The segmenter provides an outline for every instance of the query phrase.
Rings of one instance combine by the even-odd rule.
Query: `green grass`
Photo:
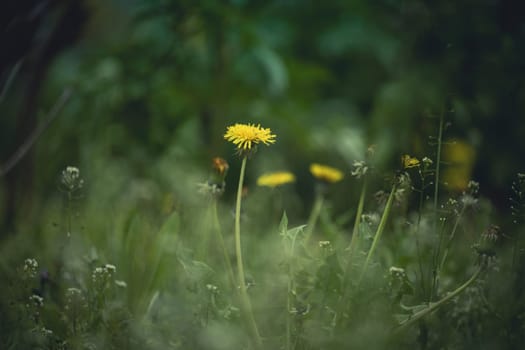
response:
[[[373,160],[366,160],[370,170],[354,179],[350,168],[341,170],[348,176],[340,182],[326,185],[321,200],[300,201],[291,184],[277,189],[257,188],[247,179],[250,190],[241,203],[242,185],[235,200],[229,173],[224,197],[221,191],[205,194],[197,184],[206,182],[206,165],[197,168],[190,163],[161,161],[152,172],[156,178],[137,178],[127,175],[126,163],[101,163],[86,176],[80,168],[83,186],[63,180],[59,192],[46,202],[36,230],[33,223],[20,223],[20,232],[0,246],[0,276],[3,282],[0,304],[0,344],[2,349],[290,349],[407,348],[518,348],[525,338],[524,264],[523,243],[518,233],[522,227],[524,178],[521,174],[513,185],[512,214],[515,222],[500,230],[491,219],[491,204],[479,197],[475,182],[458,194],[444,188],[437,170],[440,166],[439,158],[410,169],[392,169],[388,182],[374,167]],[[331,198],[346,186],[354,186],[357,200],[338,211]],[[252,156],[245,170],[249,174],[259,155]],[[298,205],[304,208],[312,207],[313,214],[296,209]]]

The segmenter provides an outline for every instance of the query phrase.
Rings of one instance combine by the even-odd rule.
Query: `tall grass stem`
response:
[[[444,266],[447,259],[450,248],[455,236],[458,227],[462,217],[465,211],[466,205],[463,204],[463,205],[457,217],[450,235],[446,246],[439,266],[438,273],[442,270]]]
[[[295,248],[296,238],[295,234],[292,239],[292,240],[288,254],[288,260],[289,264],[288,271],[287,301],[286,330],[286,350],[292,350],[292,341],[291,343],[292,335],[292,317],[291,313],[292,303],[292,299],[291,297],[293,292],[294,286],[294,282],[293,277],[294,279],[293,261]]]
[[[306,246],[312,234],[320,215],[322,208],[324,200],[324,197],[320,190],[319,192],[318,190],[314,203],[309,219],[308,219],[305,233],[304,242],[305,246]]]
[[[374,252],[381,237],[385,227],[391,210],[394,197],[395,193],[397,189],[397,182],[392,188],[387,201],[378,227],[373,240],[372,244],[362,268],[357,284],[357,288],[358,290],[363,277],[366,273],[370,260]]]
[[[437,144],[436,161],[436,165],[434,183],[434,189],[433,208],[434,214],[433,231],[435,236],[439,235],[438,234],[437,229],[439,218],[438,206],[439,192],[440,171],[441,161],[442,142],[444,123],[444,107],[440,114],[439,128],[438,133]],[[437,275],[437,261],[433,261],[431,268],[431,272],[428,276],[432,276],[432,286],[435,286]],[[433,297],[434,288],[432,287],[430,290],[429,299],[429,303]]]
[[[342,298],[346,299],[348,288],[348,279],[352,264],[353,260],[353,255],[358,245],[360,237],[359,229],[361,221],[367,189],[368,182],[365,176],[363,183],[359,200],[354,223],[351,240],[349,247],[347,248],[348,252],[348,256],[347,257],[348,261],[343,276],[343,289]]]
[[[361,221],[361,217],[363,212],[365,197],[366,197],[367,187],[368,182],[365,176],[363,183],[359,200],[355,219],[352,234],[351,242],[348,248],[349,254],[348,254],[350,259],[356,247],[359,237],[359,229]]]
[[[471,277],[471,278],[462,285],[452,292],[447,294],[447,296],[436,302],[430,303],[428,307],[418,312],[413,315],[407,320],[402,323],[393,331],[393,335],[397,334],[409,327],[411,325],[418,321],[418,320],[434,311],[438,308],[458,295],[471,285],[479,276],[483,269],[483,265],[480,265],[479,267]]]

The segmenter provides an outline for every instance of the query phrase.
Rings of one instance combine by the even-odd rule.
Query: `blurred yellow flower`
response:
[[[263,143],[267,145],[275,143],[275,139],[276,135],[272,134],[270,128],[263,128],[259,125],[251,124],[242,124],[236,123],[235,125],[226,127],[228,128],[224,136],[225,139],[235,144],[239,150],[244,151],[248,151],[252,149],[256,144]]]
[[[449,189],[457,191],[463,191],[467,189],[476,160],[476,153],[474,147],[465,141],[459,140],[451,140],[446,143],[443,149],[443,159],[448,165],[443,172],[443,180]]]
[[[420,161],[416,158],[405,154],[401,158],[402,164],[404,169],[412,168],[417,167],[420,165]]]
[[[328,166],[315,163],[310,165],[310,171],[315,178],[324,182],[333,183],[340,181],[344,177],[343,173],[339,170]]]
[[[295,182],[295,177],[293,173],[287,172],[274,172],[272,173],[264,174],[260,176],[257,180],[257,185],[259,186],[276,187],[288,183]]]

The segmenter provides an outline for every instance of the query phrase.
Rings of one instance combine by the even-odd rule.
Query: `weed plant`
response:
[[[279,136],[256,124],[237,124],[228,128],[224,138],[236,147],[241,172],[237,186],[231,185],[228,162],[219,157],[213,159],[209,173],[180,164],[179,171],[157,179],[128,179],[124,164],[104,164],[84,180],[79,168],[67,167],[60,175],[58,196],[48,204],[40,233],[33,235],[31,224],[1,245],[0,348],[5,349],[363,349],[518,349],[525,342],[524,243],[519,233],[525,219],[525,174],[517,174],[509,204],[513,222],[492,222],[490,203],[479,196],[479,184],[471,180],[461,192],[447,191],[441,177],[443,167],[453,166],[442,161],[444,124],[441,118],[438,134],[426,156],[402,155],[398,168],[383,172],[376,168],[373,149],[347,169],[338,169],[322,164],[312,163],[310,175],[282,171],[260,177],[256,190],[245,178],[258,157],[257,150],[268,153]],[[311,176],[315,179],[313,203],[302,203],[312,208],[308,217],[295,217],[297,198],[291,186],[297,177]],[[346,185],[354,188],[358,202],[348,204],[342,219],[332,210],[331,196]],[[224,193],[236,194],[232,203]]]

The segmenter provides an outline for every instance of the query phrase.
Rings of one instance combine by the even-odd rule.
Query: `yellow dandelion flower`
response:
[[[340,181],[344,177],[343,172],[335,168],[324,165],[314,163],[310,165],[310,171],[314,177],[324,182],[333,183]]]
[[[267,145],[275,143],[275,139],[276,135],[272,134],[270,128],[263,128],[259,125],[251,124],[241,124],[237,123],[237,124],[228,127],[224,137],[228,141],[234,143],[239,151],[248,151],[252,149],[256,144],[263,143]]]
[[[401,158],[403,168],[405,169],[417,167],[420,165],[420,161],[416,158],[405,154]]]
[[[294,174],[287,172],[274,172],[272,173],[264,174],[260,176],[257,180],[257,186],[275,187],[289,183],[294,182],[295,178]]]

